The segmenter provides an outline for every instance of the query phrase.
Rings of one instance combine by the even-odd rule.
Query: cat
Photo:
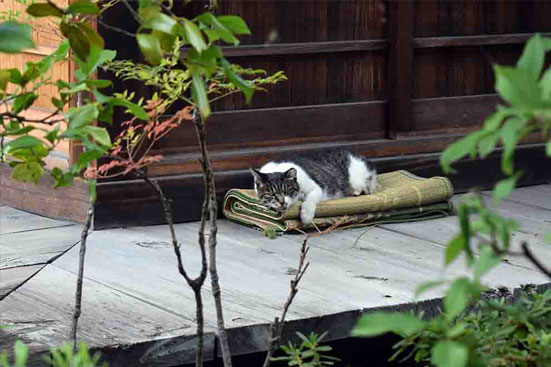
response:
[[[254,178],[254,185],[257,196],[263,205],[280,213],[286,210],[297,201],[302,201],[300,212],[301,222],[305,225],[312,223],[317,206],[320,201],[364,194],[372,194],[377,186],[377,173],[372,163],[349,151],[342,149],[336,149],[297,157],[286,160],[268,162],[258,170],[251,168],[250,170]]]

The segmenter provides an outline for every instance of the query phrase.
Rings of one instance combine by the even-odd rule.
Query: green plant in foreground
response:
[[[393,347],[397,350],[391,360],[401,357],[405,359],[413,358],[421,366],[438,365],[480,367],[542,367],[551,365],[551,290],[543,294],[532,292],[523,292],[518,301],[511,305],[507,304],[503,298],[479,301],[474,308],[463,311],[452,320],[442,316],[427,321],[412,315],[380,313],[375,313],[363,317],[352,333],[358,336],[374,336],[393,331],[404,338]]]
[[[339,361],[339,359],[328,355],[327,353],[331,352],[332,348],[326,345],[319,345],[327,334],[326,332],[320,335],[312,332],[307,336],[297,331],[297,336],[301,339],[301,343],[298,345],[288,341],[287,345],[283,345],[279,348],[287,355],[284,356],[272,358],[271,361],[286,361],[288,366],[312,367],[333,366],[335,361]]]
[[[45,357],[45,366],[56,367],[86,367],[107,366],[104,364],[99,364],[100,355],[98,353],[91,355],[87,344],[82,342],[77,351],[74,351],[71,344],[65,344],[59,348],[52,349],[49,356]],[[28,351],[28,347],[21,341],[19,340],[14,343],[13,352],[13,360],[11,363],[6,351],[2,350],[0,354],[0,367],[27,367]]]
[[[551,294],[525,296],[513,306],[493,301],[479,304],[475,311],[465,311],[478,302],[485,287],[482,281],[483,276],[502,261],[504,255],[524,256],[540,271],[551,278],[551,271],[545,262],[536,258],[527,243],[515,244],[512,240],[512,234],[519,226],[513,219],[502,217],[480,193],[475,192],[460,204],[457,209],[460,231],[448,244],[444,254],[446,267],[462,255],[473,272],[472,277],[460,277],[448,282],[439,280],[421,284],[416,288],[416,297],[431,288],[445,284],[449,285],[444,297],[442,314],[431,320],[423,320],[421,315],[385,312],[368,314],[361,317],[352,335],[367,337],[393,332],[402,336],[403,340],[397,344],[398,351],[395,357],[411,351],[404,359],[413,358],[424,366],[451,367],[481,366],[502,367],[536,367],[551,366],[550,322],[551,318]],[[494,65],[495,89],[507,104],[498,106],[495,112],[486,119],[481,129],[473,132],[449,146],[441,156],[440,163],[446,173],[453,172],[451,164],[468,156],[484,158],[494,151],[500,142],[503,147],[501,158],[501,170],[505,177],[493,187],[493,205],[510,196],[523,172],[515,171],[514,158],[517,144],[529,134],[539,133],[546,142],[545,155],[551,158],[551,67],[544,71],[545,57],[551,49],[551,39],[536,35],[528,41],[516,66]],[[544,241],[550,239],[550,234],[543,234]]]

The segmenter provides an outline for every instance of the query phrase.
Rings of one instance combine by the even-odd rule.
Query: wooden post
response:
[[[388,70],[388,88],[389,92],[388,115],[388,137],[395,139],[399,137],[400,133],[412,130],[412,72],[413,50],[412,42],[413,36],[413,0],[388,0],[387,4],[389,21],[388,26],[389,41]]]

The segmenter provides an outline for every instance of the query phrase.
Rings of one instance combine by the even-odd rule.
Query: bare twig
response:
[[[79,261],[78,272],[75,296],[75,302],[72,321],[70,339],[73,345],[73,349],[76,350],[77,346],[77,337],[78,321],[81,314],[82,294],[82,288],[84,268],[84,264],[86,249],[86,243],[94,213],[94,202],[91,201],[84,226],[81,232],[81,236],[79,252]]]
[[[551,278],[551,269],[547,269],[534,255],[529,247],[527,242],[523,242],[521,246],[524,254],[526,258],[527,258],[543,273],[548,277]]]
[[[206,209],[208,209],[210,220],[209,253],[209,270],[211,282],[211,287],[216,309],[217,321],[217,335],[219,339],[224,367],[231,367],[232,363],[227,334],[224,321],[220,286],[216,263],[216,247],[217,243],[216,239],[217,231],[217,207],[214,177],[207,150],[205,136],[204,123],[199,113],[194,108],[193,119],[202,155],[201,166],[203,171],[205,187],[205,194],[202,217],[201,227],[199,233],[199,238],[204,240],[204,232],[205,224],[203,218],[206,218]]]
[[[196,302],[197,335],[198,341],[196,359],[196,367],[201,367],[203,363],[204,335],[204,327],[203,304],[202,300],[201,289],[207,274],[207,265],[205,243],[204,238],[199,240],[199,245],[202,258],[202,266],[201,271],[198,277],[192,279],[186,272],[183,263],[180,248],[175,231],[174,226],[170,199],[167,198],[163,190],[156,180],[150,180],[144,172],[140,170],[136,170],[137,175],[143,179],[147,183],[156,190],[159,195],[163,208],[166,220],[169,226],[174,251],[176,256],[179,273],[184,277],[187,283],[193,291]],[[206,214],[202,213],[202,225],[204,228],[204,217],[206,220]]]
[[[106,28],[125,35],[131,37],[131,38],[135,38],[136,36],[136,34],[132,33],[120,28],[110,25],[99,18],[96,18],[97,22],[101,25]]]
[[[295,296],[298,292],[298,286],[302,278],[309,266],[309,262],[305,262],[309,248],[307,244],[308,238],[306,237],[301,246],[298,269],[294,278],[290,282],[290,291],[286,301],[283,307],[282,313],[280,317],[276,317],[270,327],[270,335],[268,351],[264,362],[263,367],[267,367],[270,366],[271,360],[281,341],[286,316]]]

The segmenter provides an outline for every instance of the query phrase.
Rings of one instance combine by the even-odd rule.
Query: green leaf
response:
[[[243,93],[245,95],[246,103],[249,104],[254,93],[254,89],[251,84],[247,81],[241,78],[235,71],[232,65],[224,58],[220,61],[223,67],[226,75],[232,84],[240,89]]]
[[[105,128],[94,126],[86,126],[82,128],[82,131],[91,135],[94,139],[96,141],[100,144],[104,146],[109,147],[111,144],[111,142],[109,134]]]
[[[34,48],[34,44],[32,40],[32,31],[30,25],[12,21],[0,23],[0,52],[7,53],[18,53],[25,49]]]
[[[65,187],[72,186],[72,185],[74,181],[74,175],[69,172],[65,172],[56,166],[51,172],[51,175],[54,180],[54,189],[61,187]]]
[[[78,128],[89,124],[98,117],[99,112],[96,104],[90,104],[80,107],[74,107],[69,109],[65,115],[69,122],[69,127],[73,128]]]
[[[184,29],[185,37],[190,43],[198,52],[202,52],[202,51],[207,49],[207,44],[206,44],[200,31],[196,24],[189,20],[184,18],[183,20],[184,24],[183,25]]]
[[[478,280],[485,274],[490,270],[501,262],[501,258],[493,253],[494,252],[490,246],[483,246],[480,251],[480,255],[476,263],[474,271],[474,278]]]
[[[520,177],[520,173],[518,173],[513,176],[509,177],[498,182],[495,186],[493,190],[493,200],[494,204],[498,204],[501,200],[509,196],[514,189],[515,188],[517,179]]]
[[[448,146],[445,151],[441,154],[440,159],[440,164],[445,173],[450,173],[455,171],[451,168],[451,164],[465,157],[476,148],[476,145],[480,137],[483,133],[481,131],[477,131],[472,133],[457,141]]]
[[[50,16],[61,17],[64,15],[62,11],[53,5],[49,3],[35,3],[27,7],[27,13],[32,16],[37,17],[43,17]]]
[[[97,197],[96,188],[96,181],[94,180],[88,180],[89,190],[89,194],[91,202],[93,203],[95,202]]]
[[[109,103],[110,105],[117,106],[122,106],[126,107],[129,111],[131,113],[138,118],[145,121],[149,121],[149,117],[146,111],[140,106],[127,100],[119,98],[113,98]]]
[[[81,28],[73,24],[69,24],[63,21],[60,25],[60,29],[63,35],[69,40],[71,48],[74,52],[81,60],[86,61],[90,52],[91,46],[91,42]]]
[[[11,75],[10,71],[8,70],[7,70],[4,69],[0,70],[0,90],[5,91],[9,82]]]
[[[521,118],[516,117],[514,118],[510,118],[506,121],[501,129],[500,133],[501,139],[503,143],[504,149],[502,155],[501,166],[502,170],[505,174],[510,175],[513,173],[514,159],[514,154],[516,147],[516,145],[521,136],[520,131],[524,128],[526,124],[526,120]]]
[[[422,294],[431,289],[439,286],[445,283],[442,279],[437,281],[430,281],[422,283],[416,286],[415,291],[415,298],[417,298]]]
[[[174,31],[177,24],[177,21],[171,17],[163,13],[159,12],[155,12],[154,14],[143,22],[142,27],[162,32],[168,34],[173,34]]]
[[[23,111],[31,107],[34,102],[38,97],[36,94],[32,93],[24,93],[26,94],[21,94],[17,96],[14,100],[12,105],[13,111],[13,113],[18,114]]]
[[[551,158],[551,140],[546,143],[546,155]]]
[[[520,58],[517,63],[517,67],[525,69],[532,77],[534,80],[538,80],[542,70],[544,64],[545,52],[541,36],[538,34],[536,34],[527,42],[525,46],[522,54]]]
[[[28,349],[29,349],[21,340],[17,340],[14,345],[14,355],[15,363],[14,367],[25,367],[27,363],[28,353]]]
[[[96,149],[92,150],[87,150],[80,154],[77,163],[77,167],[75,171],[78,172],[83,169],[87,167],[89,164],[103,156],[105,154],[104,150],[101,150]]]
[[[551,99],[551,67],[544,72],[544,73],[539,83],[541,89],[542,97],[546,99]]]
[[[8,152],[16,149],[27,148],[34,148],[42,145],[43,144],[42,140],[39,139],[35,137],[29,135],[25,135],[13,140],[9,141],[6,146],[6,148]]]
[[[446,314],[448,318],[452,319],[465,309],[468,303],[470,287],[471,284],[468,278],[457,278],[452,284],[449,289],[446,293],[444,300],[444,306]]]
[[[101,49],[103,49],[104,45],[104,40],[89,24],[85,23],[78,23],[77,25],[79,28],[85,35],[89,41],[91,45],[95,45],[99,47]]]
[[[21,182],[34,182],[37,186],[40,178],[44,175],[44,170],[40,163],[36,162],[25,162],[17,164],[12,172],[12,178],[17,180]]]
[[[160,42],[158,38],[151,34],[143,34],[143,33],[136,36],[138,44],[143,55],[148,62],[153,65],[158,65],[162,58],[162,52]]]
[[[389,332],[393,332],[399,334],[411,335],[420,330],[425,326],[425,322],[413,315],[409,314],[393,312],[376,312],[367,314],[361,316],[356,326],[351,333],[352,336],[366,337],[370,337],[384,334]]]
[[[225,15],[217,17],[218,21],[226,28],[228,29],[234,34],[242,35],[243,34],[252,34],[246,23],[241,17],[232,15]]]
[[[100,9],[93,3],[88,0],[80,0],[74,3],[73,3],[66,9],[68,13],[75,14],[81,14],[96,15],[100,14]]]
[[[204,121],[210,116],[211,112],[210,103],[209,103],[205,86],[205,82],[199,73],[195,71],[192,71],[192,96],[193,100],[197,105]]]
[[[197,17],[200,21],[213,28],[205,28],[204,30],[209,36],[209,41],[213,42],[219,39],[221,39],[225,42],[235,45],[239,45],[239,40],[235,37],[231,31],[227,28],[210,12],[206,12]]]
[[[109,80],[105,80],[100,79],[96,80],[87,80],[86,79],[85,84],[90,87],[100,88],[105,88],[111,86],[112,86],[112,82]]]
[[[459,255],[465,248],[465,239],[463,235],[459,234],[452,239],[448,244],[445,251],[445,264],[448,265],[452,263]]]
[[[521,68],[517,68],[505,66],[494,65],[494,71],[496,79],[495,88],[499,93],[502,98],[514,106],[530,108],[541,108],[545,106],[541,98],[538,81],[534,79],[532,75],[528,70]]]
[[[19,70],[15,68],[10,68],[12,69],[7,69],[10,73],[10,82],[16,84],[20,86],[24,86],[25,84],[25,82]]]
[[[490,133],[479,140],[478,145],[479,143],[479,149],[480,157],[483,158],[487,157],[491,152],[493,152],[498,142],[500,137],[498,133]]]
[[[58,46],[56,50],[52,55],[55,59],[55,61],[60,61],[64,59],[66,57],[70,47],[69,41],[67,40],[63,40]]]
[[[457,342],[453,341],[438,341],[435,345],[431,351],[431,363],[438,367],[463,367],[467,366],[468,358],[468,350],[467,346]]]

